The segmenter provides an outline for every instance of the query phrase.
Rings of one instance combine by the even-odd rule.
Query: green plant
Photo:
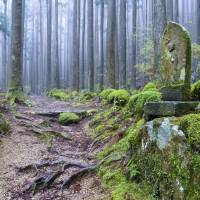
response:
[[[79,116],[74,113],[62,113],[59,115],[59,119],[58,120],[60,124],[65,125],[71,124],[73,123],[77,123],[81,120]]]
[[[97,96],[97,94],[93,92],[84,92],[83,91],[82,96],[80,100],[81,102],[85,102],[90,100]]]
[[[191,146],[196,150],[196,149],[200,150],[200,114],[190,114],[181,118],[180,123],[180,128],[186,135],[188,141]]]
[[[114,91],[115,91],[115,89],[109,88],[108,89],[104,89],[99,95],[100,98],[104,100],[108,100],[108,96]]]
[[[157,88],[155,84],[151,82],[148,83],[144,86],[143,91],[157,91]]]
[[[161,93],[160,93],[156,91],[145,91],[141,92],[137,94],[132,96],[129,101],[128,106],[131,112],[136,113],[134,114],[139,114],[139,115],[143,114],[143,110],[145,103],[155,101],[153,102],[157,102],[161,101],[162,97]]]
[[[200,100],[200,80],[198,81],[192,85],[191,92],[192,99],[196,100]]]
[[[61,100],[65,101],[69,99],[70,97],[71,96],[67,93],[68,92],[62,89],[53,89],[49,91],[47,95],[51,97],[53,97],[59,100]]]
[[[110,103],[114,103],[114,105],[120,106],[124,106],[129,100],[130,97],[128,91],[126,90],[120,89],[122,90],[116,90],[110,93],[108,97],[109,104]]]

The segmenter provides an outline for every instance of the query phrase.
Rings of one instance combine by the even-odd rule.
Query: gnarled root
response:
[[[47,161],[42,163],[28,165],[24,167],[18,168],[18,172],[23,172],[31,169],[35,169],[38,174],[40,168],[45,167],[60,165],[62,165],[61,169],[55,172],[53,172],[47,175],[41,176],[35,179],[23,192],[24,193],[29,192],[33,192],[34,195],[38,190],[49,188],[55,180],[61,176],[68,168],[75,167],[79,168],[80,170],[71,175],[69,178],[64,181],[63,181],[61,189],[69,188],[72,184],[86,175],[95,171],[107,158],[105,158],[100,162],[96,165],[88,165],[87,163],[83,163],[79,161],[74,161],[70,162],[63,160],[51,162]]]
[[[84,168],[70,176],[70,177],[63,182],[62,186],[62,190],[66,188],[68,188],[75,182],[81,178],[85,175],[87,175],[89,173],[94,171],[97,167],[96,165],[94,166],[92,166]]]

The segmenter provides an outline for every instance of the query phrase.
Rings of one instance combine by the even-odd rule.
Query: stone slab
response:
[[[191,113],[197,112],[197,108],[199,107],[200,103],[199,101],[164,101],[162,102],[152,102],[146,103],[144,107],[144,111],[145,117],[150,118],[169,116],[180,116]]]

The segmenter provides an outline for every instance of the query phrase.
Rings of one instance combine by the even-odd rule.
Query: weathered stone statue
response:
[[[163,102],[151,102],[146,104],[144,108],[144,112],[148,120],[149,119],[161,116],[178,116],[193,112],[195,111],[199,103],[190,101],[191,79],[191,40],[188,32],[185,28],[178,24],[174,22],[169,22],[163,34],[162,42],[161,57],[161,65],[160,76],[163,87],[159,90],[162,94]]]
[[[173,22],[169,22],[164,32],[162,40],[161,59],[161,81],[164,86],[161,90],[161,93],[163,93],[163,100],[190,100],[190,93],[191,71],[191,40],[188,32],[185,28],[178,24]]]

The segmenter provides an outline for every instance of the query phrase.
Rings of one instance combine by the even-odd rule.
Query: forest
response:
[[[0,0],[0,200],[65,200],[200,200],[200,0]]]

